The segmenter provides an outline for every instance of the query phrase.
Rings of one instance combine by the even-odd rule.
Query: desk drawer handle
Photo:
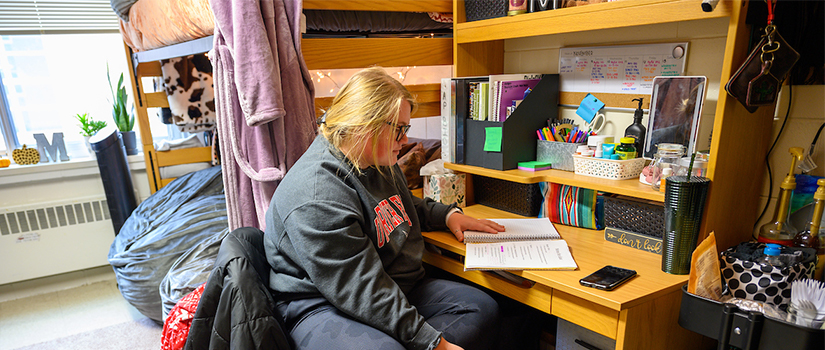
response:
[[[601,350],[601,349],[584,341],[579,339],[575,339],[574,342],[589,350]]]

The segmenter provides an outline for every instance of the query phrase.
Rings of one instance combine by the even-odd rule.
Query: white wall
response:
[[[12,233],[0,236],[0,261],[4,267],[0,271],[0,284],[107,265],[107,254],[116,234],[110,220],[42,229],[17,234]],[[20,166],[15,164],[8,168],[0,168],[0,213],[6,212],[8,208],[36,208],[49,207],[56,203],[79,202],[106,197],[96,160],[87,158],[62,162]],[[142,155],[128,157],[133,185],[139,202],[149,196],[149,187]]]
[[[764,215],[756,226],[755,235],[760,226],[772,219],[779,192],[779,186],[790,170],[791,162],[791,156],[788,150],[792,147],[800,147],[807,152],[818,129],[825,121],[825,85],[797,85],[792,87],[793,100],[788,99],[790,95],[789,87],[785,86],[780,92],[779,101],[775,113],[771,143],[776,139],[788,109],[788,103],[791,102],[791,110],[785,127],[770,156],[770,163],[773,180],[770,199],[768,197],[769,183],[767,175],[765,176],[760,197],[760,209],[769,201],[768,207]],[[809,175],[820,176],[825,176],[825,132],[823,132],[814,148],[813,160],[817,166]],[[795,170],[795,174],[800,174],[798,166]],[[748,176],[746,171],[743,171],[743,176]],[[804,227],[796,227],[800,230]]]

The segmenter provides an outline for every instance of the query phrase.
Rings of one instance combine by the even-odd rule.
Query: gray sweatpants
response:
[[[407,295],[408,300],[432,327],[443,332],[444,339],[467,350],[494,348],[499,311],[497,302],[484,292],[476,288],[456,282],[438,279],[425,279]],[[353,319],[340,311],[323,298],[297,300],[280,304],[276,309],[282,317],[287,331],[292,339],[295,350],[373,349],[404,350],[404,346],[385,333]]]

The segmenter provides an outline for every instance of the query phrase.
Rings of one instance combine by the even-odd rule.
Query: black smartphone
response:
[[[583,278],[579,281],[581,285],[604,290],[612,290],[636,275],[636,271],[632,270],[608,265]]]

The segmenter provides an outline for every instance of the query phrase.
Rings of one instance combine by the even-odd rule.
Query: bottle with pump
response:
[[[780,257],[780,249],[781,245],[777,244],[767,244],[763,251],[763,256],[756,259],[756,263],[765,266],[772,266],[780,268],[784,267],[784,263],[781,262]]]
[[[793,242],[795,247],[802,247],[815,248],[818,259],[814,276],[818,279],[822,279],[823,270],[825,267],[825,242],[822,241],[825,236],[820,235],[820,224],[822,219],[823,211],[825,207],[825,179],[819,179],[817,182],[818,187],[813,196],[813,211],[811,221],[807,224],[806,228],[796,235]]]
[[[758,242],[779,244],[789,246],[793,244],[793,240],[798,231],[789,224],[788,219],[788,214],[792,193],[796,186],[794,171],[796,167],[796,162],[802,160],[803,156],[803,149],[798,147],[793,147],[788,150],[793,156],[789,173],[781,183],[779,197],[773,219],[768,223],[761,226],[758,238]]]
[[[632,101],[638,101],[638,107],[634,113],[634,120],[632,124],[626,128],[624,135],[626,137],[631,137],[635,139],[634,145],[638,156],[641,157],[644,151],[646,128],[641,124],[642,118],[644,113],[642,109],[643,103],[643,98],[639,98],[635,99],[632,99]]]

